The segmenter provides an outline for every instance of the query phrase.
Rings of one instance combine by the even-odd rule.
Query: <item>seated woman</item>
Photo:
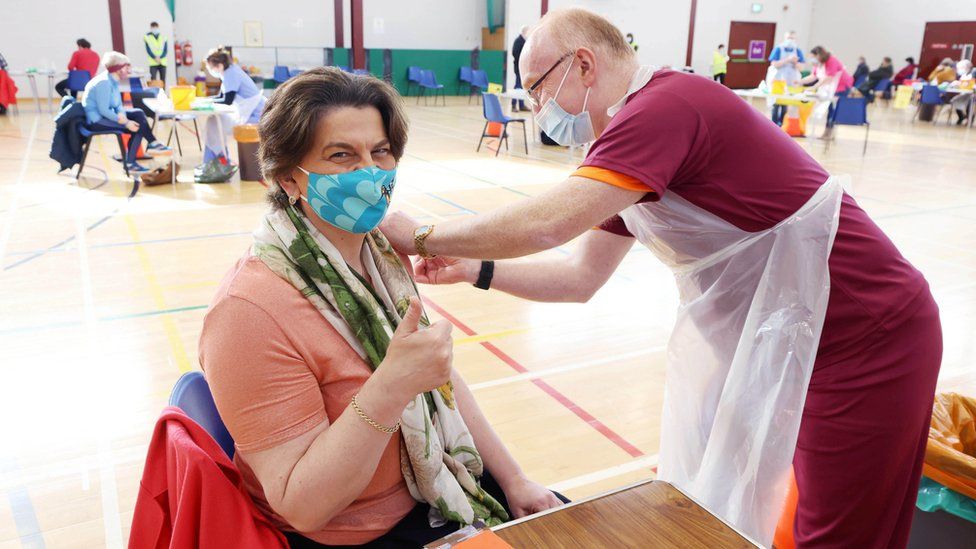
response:
[[[237,445],[235,460],[255,501],[286,533],[293,547],[367,544],[374,547],[418,547],[475,520],[495,524],[561,504],[551,491],[527,479],[486,420],[467,385],[452,367],[451,327],[444,320],[427,326],[413,280],[376,226],[386,213],[408,132],[400,100],[391,86],[375,78],[350,75],[334,68],[317,68],[290,80],[275,91],[262,118],[260,159],[265,178],[272,183],[271,208],[262,220],[250,251],[228,272],[205,318],[199,346],[200,359],[220,413]]]
[[[200,171],[207,169],[207,165],[217,161],[227,164],[228,154],[224,147],[227,136],[232,134],[234,126],[240,124],[258,124],[265,104],[265,98],[251,77],[234,62],[230,52],[221,45],[209,52],[206,61],[209,74],[221,81],[220,94],[214,98],[214,103],[235,106],[236,112],[232,115],[221,115],[220,125],[214,116],[208,117],[205,129],[205,140],[204,161]],[[223,135],[219,132],[222,126]]]
[[[928,80],[931,84],[938,85],[950,83],[957,79],[955,63],[952,59],[947,57],[943,59],[940,63],[928,76]]]
[[[171,149],[156,140],[149,127],[145,114],[140,109],[126,109],[123,105],[119,82],[128,80],[131,70],[131,63],[126,55],[111,50],[102,56],[102,63],[107,70],[91,79],[85,87],[83,103],[89,128],[93,130],[122,130],[131,136],[125,160],[129,173],[141,173],[150,171],[136,162],[139,149],[143,139],[147,142],[146,152],[151,155],[171,153]]]

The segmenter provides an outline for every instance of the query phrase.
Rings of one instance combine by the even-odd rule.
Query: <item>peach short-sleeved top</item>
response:
[[[248,254],[225,276],[205,317],[199,345],[199,356],[219,412],[235,442],[237,450],[235,461],[255,502],[283,530],[296,531],[270,508],[261,485],[247,463],[246,454],[272,448],[302,435],[325,421],[334,422],[344,411],[371,373],[371,369],[298,290],[274,273],[259,259]],[[407,488],[400,469],[400,436],[394,436],[385,450],[371,481],[363,493],[319,531],[299,533],[320,543],[332,545],[350,545],[366,543],[386,533],[416,505]]]

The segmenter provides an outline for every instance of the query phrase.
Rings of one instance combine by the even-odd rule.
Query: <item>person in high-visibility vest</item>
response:
[[[724,44],[719,44],[715,52],[713,52],[712,72],[714,80],[724,85],[727,71],[727,64],[729,60],[729,56],[726,54]]]
[[[150,77],[155,80],[158,79],[165,82],[168,48],[168,42],[166,38],[160,35],[158,22],[153,21],[150,25],[150,32],[144,36],[145,47],[149,58]]]

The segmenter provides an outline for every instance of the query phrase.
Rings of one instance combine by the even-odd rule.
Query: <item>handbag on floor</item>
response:
[[[156,168],[149,172],[142,175],[141,180],[142,184],[146,186],[154,186],[166,184],[170,184],[174,180],[172,164],[168,163],[161,167]],[[179,165],[176,163],[176,175],[179,175]]]

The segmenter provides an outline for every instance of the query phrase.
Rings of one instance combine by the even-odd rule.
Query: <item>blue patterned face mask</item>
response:
[[[322,174],[310,172],[299,166],[299,169],[308,175],[307,197],[303,197],[319,217],[333,226],[352,233],[366,233],[377,227],[386,214],[395,184],[396,169],[384,170],[375,166],[337,174]]]

